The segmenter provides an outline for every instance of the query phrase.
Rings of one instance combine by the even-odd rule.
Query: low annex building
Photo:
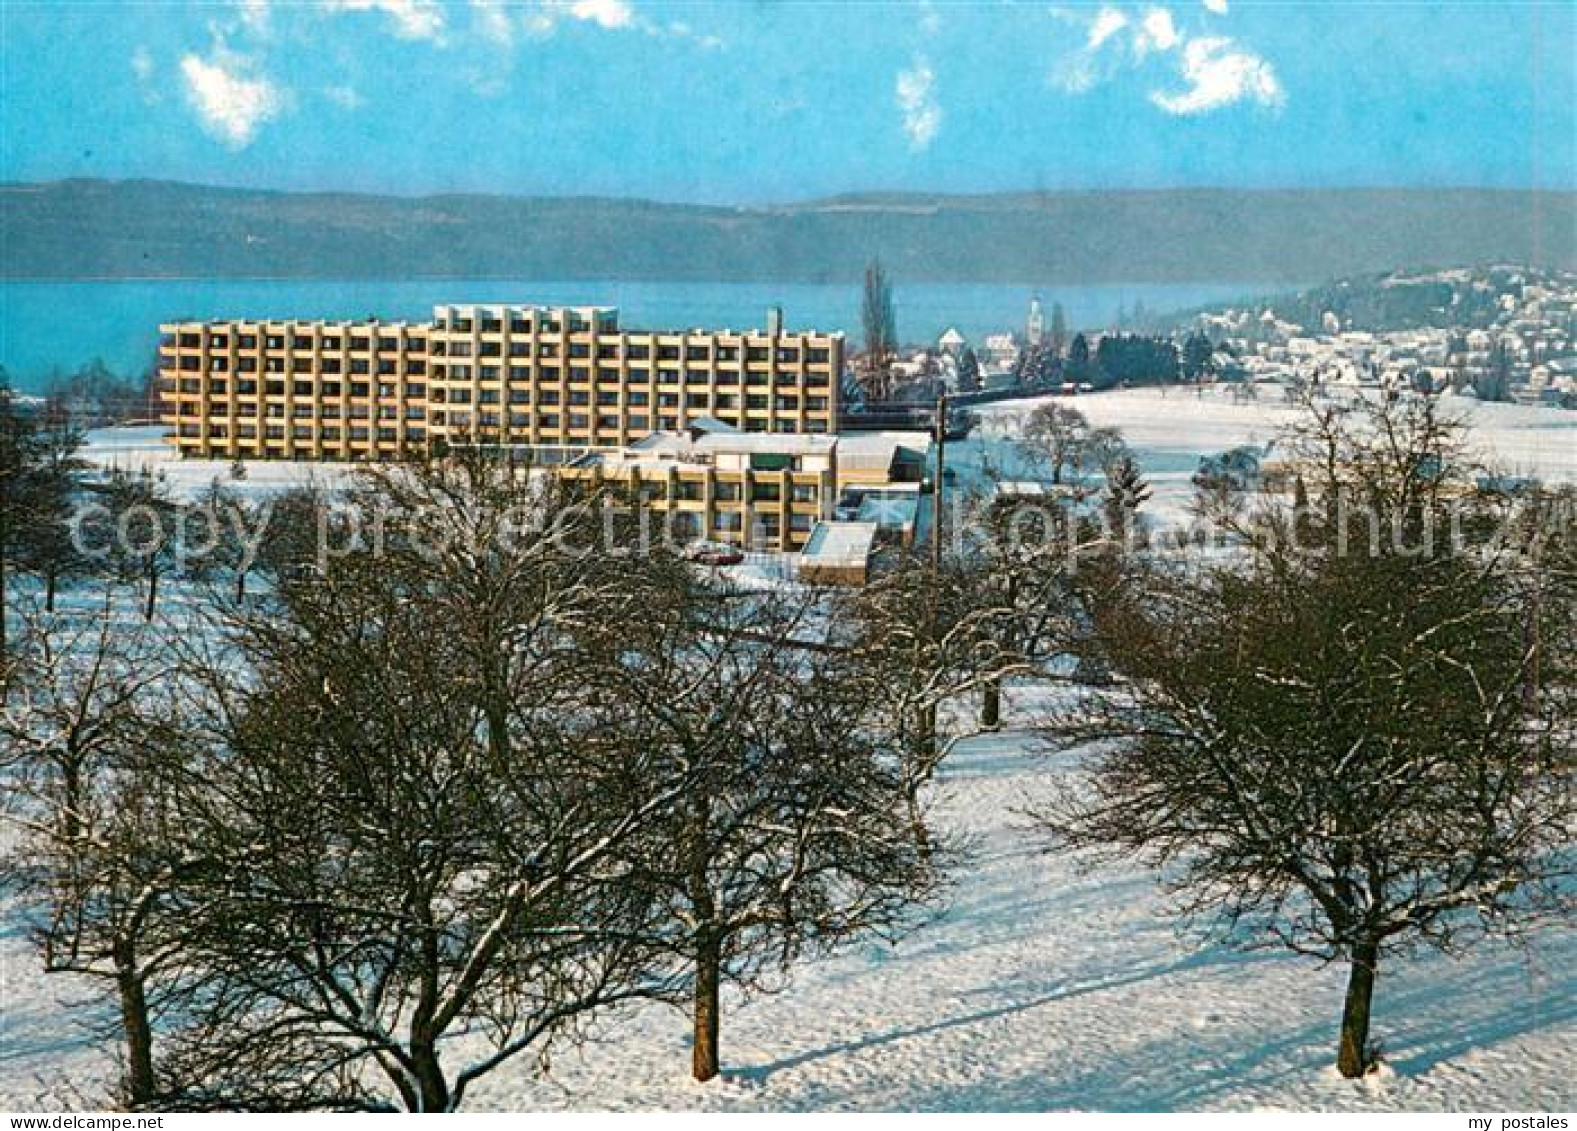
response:
[[[622,450],[590,452],[560,469],[566,477],[619,486],[632,498],[664,517],[676,539],[697,538],[767,551],[800,552],[819,525],[833,519],[850,501],[883,489],[916,491],[922,467],[928,439],[922,434],[783,435],[742,432],[721,421],[703,418],[684,431],[655,434]]]

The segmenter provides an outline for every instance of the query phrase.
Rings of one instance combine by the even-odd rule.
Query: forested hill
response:
[[[1412,265],[1516,262],[1577,269],[1577,193],[1480,190],[1191,190],[1062,192],[981,196],[862,195],[779,206],[740,208],[666,204],[627,199],[440,196],[413,198],[329,193],[280,193],[157,182],[73,181],[0,185],[0,267],[6,278],[482,278],[851,282],[878,255],[901,281],[1015,282],[1077,284],[1112,282],[1300,282]]]

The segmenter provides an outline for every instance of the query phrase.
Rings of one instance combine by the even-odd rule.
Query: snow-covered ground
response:
[[[874,944],[799,968],[787,993],[743,1002],[729,998],[724,1016],[724,1077],[704,1087],[689,1082],[686,1020],[668,1007],[631,1007],[606,1016],[589,1045],[553,1049],[546,1071],[534,1057],[522,1057],[475,1088],[468,1106],[501,1109],[1261,1109],[1569,1110],[1577,1105],[1577,931],[1539,929],[1521,949],[1490,943],[1455,959],[1428,952],[1381,967],[1374,1032],[1385,1048],[1385,1070],[1362,1082],[1343,1081],[1331,1069],[1345,971],[1272,952],[1242,954],[1178,932],[1153,875],[1133,865],[1082,870],[1077,859],[1043,855],[1017,812],[1069,767],[1068,756],[1039,753],[1025,733],[1012,731],[964,742],[947,765],[938,791],[941,816],[973,845],[943,915],[894,947]],[[113,1063],[86,1039],[81,1022],[105,1017],[103,1010],[69,1006],[87,996],[83,984],[42,976],[20,925],[0,901],[0,1109],[102,1105]],[[1282,410],[1274,404],[1239,405],[1222,396],[1144,390],[1080,398],[1076,404],[1096,423],[1118,425],[1138,449],[1159,497],[1177,499],[1200,454],[1272,437]],[[1577,481],[1577,414],[1499,405],[1466,406],[1480,441],[1516,470]],[[159,459],[156,436],[94,434],[93,459]],[[965,463],[1008,450],[1000,405],[958,455]],[[170,481],[201,486],[228,466],[173,463]],[[247,483],[289,482],[289,464],[253,465]],[[1033,717],[1033,704],[1010,694],[1007,719],[1016,726]]]
[[[88,432],[82,456],[89,462],[105,469],[117,468],[134,473],[145,470],[162,477],[177,500],[194,500],[216,479],[243,495],[255,499],[310,481],[329,489],[344,482],[354,465],[327,462],[311,463],[284,461],[246,461],[244,479],[233,479],[231,461],[183,459],[163,439],[165,428],[156,425],[150,426],[100,428]]]
[[[1247,444],[1266,445],[1294,420],[1296,413],[1277,387],[1261,388],[1255,400],[1241,400],[1231,386],[1198,389],[1147,388],[1112,391],[1054,402],[1078,409],[1095,425],[1117,427],[1134,449],[1153,494],[1146,510],[1152,521],[1164,526],[1186,525],[1192,478],[1200,458]],[[1446,415],[1464,422],[1477,459],[1503,474],[1538,477],[1550,481],[1577,482],[1577,413],[1553,408],[1495,403],[1452,397],[1442,402]],[[1011,447],[1026,416],[1047,399],[1002,401],[976,409],[981,425],[949,462],[976,468],[985,460],[1009,476],[1024,471]]]
[[[635,1006],[606,1016],[591,1044],[553,1050],[545,1073],[534,1057],[520,1058],[477,1086],[467,1104],[475,1109],[1276,1109],[1571,1110],[1577,1099],[1577,933],[1548,929],[1519,951],[1496,943],[1455,960],[1431,954],[1381,968],[1375,1031],[1387,1051],[1385,1071],[1363,1082],[1343,1081],[1331,1068],[1344,971],[1277,954],[1232,952],[1177,932],[1152,875],[1130,866],[1082,872],[1074,859],[1044,856],[1016,813],[1066,764],[1033,751],[1023,734],[1006,733],[965,742],[946,768],[940,796],[946,821],[974,842],[945,914],[894,947],[874,944],[799,968],[786,993],[725,1005],[723,1079],[704,1086],[689,1081],[687,1023],[676,1010]],[[0,1033],[0,1109],[99,1103],[110,1061],[88,1045],[65,1003],[82,988],[37,976],[35,959],[11,920],[0,935],[5,1021]]]

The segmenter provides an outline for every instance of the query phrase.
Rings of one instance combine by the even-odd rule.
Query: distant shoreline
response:
[[[761,208],[719,208],[624,199],[453,195],[407,198],[360,194],[270,192],[161,182],[63,181],[0,197],[0,279],[21,282],[120,281],[411,281],[545,279],[590,282],[850,285],[858,282],[870,260],[881,259],[894,281],[931,284],[1073,286],[1239,283],[1276,286],[1390,270],[1402,265],[1486,265],[1514,262],[1561,270],[1577,269],[1577,193],[1551,190],[1458,189],[1094,190],[987,195],[875,194]]]

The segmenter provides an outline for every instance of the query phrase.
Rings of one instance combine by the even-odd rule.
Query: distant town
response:
[[[1127,384],[1206,382],[1400,388],[1486,400],[1577,408],[1577,275],[1503,267],[1389,274],[1371,279],[1342,281],[1281,299],[1258,300],[1167,319],[1137,310],[1107,330],[1070,333],[1058,308],[1033,299],[1021,329],[1001,331],[973,343],[951,328],[930,346],[908,349],[892,367],[894,400],[926,400],[941,392],[1015,394],[1049,388],[1072,394]]]

